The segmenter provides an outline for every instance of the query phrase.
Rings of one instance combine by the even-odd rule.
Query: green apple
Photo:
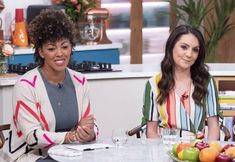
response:
[[[187,160],[191,162],[198,162],[199,160],[199,152],[200,152],[198,148],[194,147],[188,147],[187,149],[186,147],[183,151],[183,160]]]
[[[177,157],[177,153],[176,150],[179,144],[180,143],[176,143],[172,145],[172,150],[171,150],[174,156]]]

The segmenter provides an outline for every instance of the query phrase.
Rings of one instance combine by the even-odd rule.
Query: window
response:
[[[169,35],[169,15],[170,5],[168,2],[164,2],[160,0],[143,0],[143,57],[147,57],[146,58],[154,56],[161,55],[161,58],[164,52],[164,48],[166,40]],[[130,9],[131,5],[130,0],[102,0],[101,6],[109,9],[110,13],[110,17],[107,26],[107,32],[108,38],[114,42],[119,42],[123,44],[123,48],[120,51],[121,57],[125,58],[129,58],[130,54],[130,23]],[[121,62],[122,64],[122,59]]]

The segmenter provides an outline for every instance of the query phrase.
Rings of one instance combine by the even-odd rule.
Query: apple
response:
[[[232,162],[232,159],[230,155],[224,153],[220,153],[216,158],[215,162]]]
[[[199,142],[204,142],[200,139],[196,139],[194,140],[193,141],[193,146],[197,145],[195,144]]]
[[[235,158],[235,147],[233,146],[228,148],[224,151],[224,152],[229,155],[233,158]]]
[[[187,160],[191,162],[197,162],[199,159],[199,152],[200,152],[198,148],[194,147],[188,147],[184,149],[183,152],[183,160]]]
[[[173,143],[172,150],[173,155],[177,157],[177,153],[176,150],[179,144],[180,143],[175,143],[174,145]]]
[[[222,152],[223,152],[230,147],[233,147],[235,145],[231,144],[227,144],[223,147]]]
[[[177,147],[176,146],[176,150],[177,156],[179,153],[179,152],[188,147],[192,147],[192,144],[190,143],[179,143]]]
[[[202,133],[197,134],[196,137],[198,139],[204,139],[205,138],[204,133],[200,132]]]
[[[209,147],[209,144],[206,142],[197,142],[195,145],[195,147],[199,149],[200,151],[205,148]]]

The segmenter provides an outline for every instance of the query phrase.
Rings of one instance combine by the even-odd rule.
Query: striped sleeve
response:
[[[219,115],[219,108],[218,95],[216,85],[214,80],[213,77],[211,77],[208,84],[208,93],[206,103],[206,107],[207,117],[211,117],[214,116]]]
[[[158,121],[158,117],[157,113],[156,102],[155,103],[156,98],[155,96],[154,89],[151,84],[151,80],[148,80],[145,87],[144,96],[144,102],[142,111],[143,115],[142,120],[142,124],[146,123],[148,121]]]

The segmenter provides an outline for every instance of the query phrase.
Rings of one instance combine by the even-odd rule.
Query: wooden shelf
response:
[[[215,77],[214,77],[218,91],[227,91],[232,90],[230,91],[235,91],[235,77],[233,76],[217,76]],[[235,110],[221,110],[223,111],[223,115],[224,117],[228,117],[235,116]]]
[[[235,90],[235,77],[231,76],[227,77],[223,76],[225,77],[214,77],[215,79],[216,84],[218,89],[218,91],[234,90]]]
[[[228,117],[235,116],[235,110],[221,110],[223,111],[223,115],[224,117]]]

